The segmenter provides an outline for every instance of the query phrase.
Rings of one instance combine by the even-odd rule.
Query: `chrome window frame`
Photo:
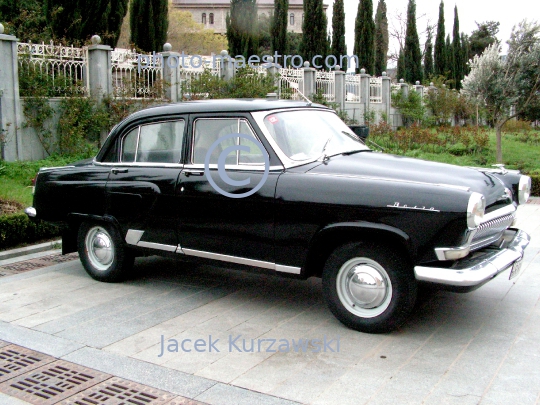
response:
[[[157,162],[137,162],[137,155],[139,147],[141,128],[144,126],[167,123],[184,122],[184,132],[181,137],[184,138],[184,134],[187,126],[187,119],[183,118],[178,119],[166,120],[144,123],[137,125],[138,132],[137,137],[137,143],[133,162],[126,162],[122,161],[124,141],[127,136],[131,133],[134,128],[120,137],[120,145],[119,162],[97,162],[94,158],[94,163],[101,165],[115,165],[143,167],[183,167],[182,161],[182,151],[181,149],[179,161],[175,163]],[[183,148],[183,144],[185,139],[182,139],[182,150]]]
[[[270,154],[265,146],[257,134],[250,122],[246,117],[200,117],[193,120],[191,131],[191,143],[189,156],[187,160],[188,162],[186,167],[197,169],[204,169],[205,167],[204,163],[194,163],[195,137],[196,123],[200,120],[237,120],[238,122],[237,129],[240,134],[240,121],[244,121],[249,128],[254,138],[263,145],[268,156],[270,159]],[[240,171],[252,170],[253,171],[265,171],[265,163],[261,163],[239,164],[239,151],[236,152],[236,165],[226,164],[225,167],[227,170]],[[269,171],[282,170],[283,166],[271,166]],[[218,164],[210,164],[208,169],[218,169]],[[238,145],[238,137],[235,145]]]
[[[332,110],[324,108],[318,108],[314,107],[312,108],[290,108],[270,110],[251,112],[252,117],[259,127],[265,138],[272,148],[285,168],[288,169],[301,166],[318,161],[321,158],[311,158],[300,161],[291,159],[283,152],[266,127],[263,120],[269,115],[285,112],[302,111],[309,111],[328,112],[337,116],[337,114]]]

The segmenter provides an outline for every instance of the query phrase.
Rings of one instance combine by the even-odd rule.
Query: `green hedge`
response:
[[[55,237],[60,235],[60,230],[57,226],[38,220],[32,221],[23,213],[16,213],[18,214],[4,215],[0,215],[0,249],[10,247],[24,243],[31,243],[43,239]]]
[[[531,195],[534,196],[540,197],[540,174],[531,174],[533,175],[528,175],[531,177],[532,183]]]

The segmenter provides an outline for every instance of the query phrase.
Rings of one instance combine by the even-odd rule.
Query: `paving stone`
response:
[[[211,405],[288,405],[299,404],[295,402],[279,398],[261,394],[256,392],[246,390],[236,387],[219,383],[196,398],[196,399],[207,403]]]
[[[92,348],[83,348],[63,357],[66,360],[74,363],[79,364],[129,380],[154,387],[169,392],[189,398],[195,398],[217,383],[216,382],[205,378],[190,375],[134,359],[116,355]]]

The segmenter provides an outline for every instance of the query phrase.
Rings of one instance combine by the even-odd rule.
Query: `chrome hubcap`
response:
[[[367,258],[355,258],[346,262],[341,268],[338,273],[336,284],[338,295],[342,303],[348,311],[358,316],[368,318],[377,316],[383,313],[389,306],[392,296],[392,287],[388,275],[384,269],[379,263]]]
[[[85,246],[88,256],[88,258],[94,268],[100,271],[104,271],[108,270],[114,259],[114,253],[112,239],[108,232],[103,228],[98,226],[90,229],[86,235]]]

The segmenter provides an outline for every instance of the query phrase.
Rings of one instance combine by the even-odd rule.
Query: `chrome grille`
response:
[[[501,237],[503,232],[510,227],[515,219],[515,212],[510,214],[504,215],[487,221],[483,223],[477,228],[477,232],[471,243],[471,250],[474,251],[489,245],[497,241]]]

